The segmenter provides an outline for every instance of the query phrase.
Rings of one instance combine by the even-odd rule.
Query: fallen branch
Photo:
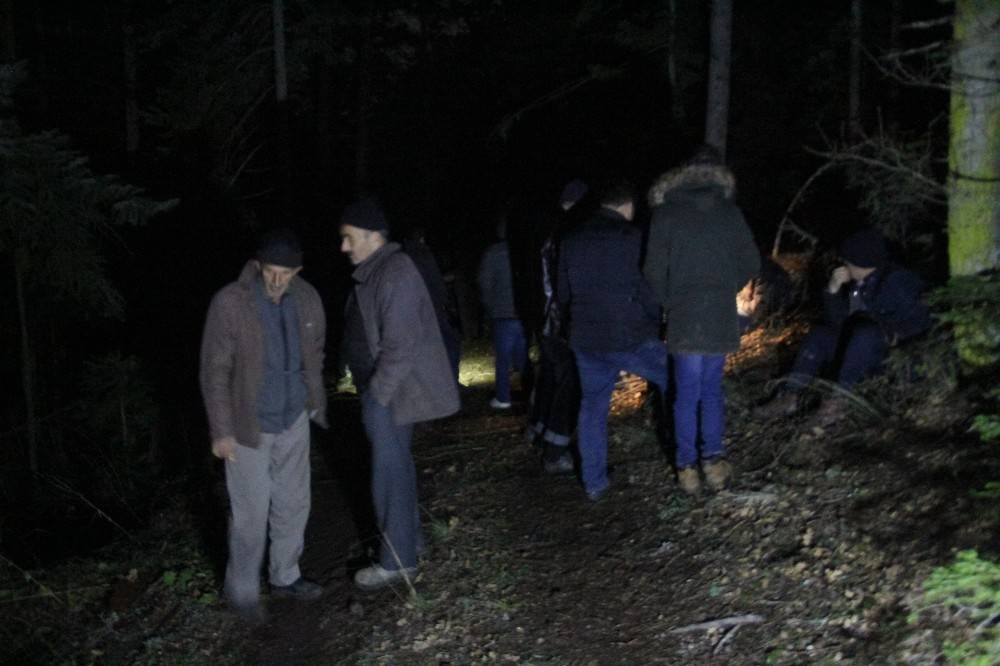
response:
[[[756,624],[764,621],[764,617],[754,614],[733,616],[705,622],[693,624],[671,630],[670,633],[675,634],[686,633],[739,626],[747,624]]]
[[[725,634],[717,643],[713,651],[713,655],[718,655],[727,642],[731,640],[739,630],[742,625],[735,625],[728,631]]]
[[[23,576],[25,580],[35,584],[41,591],[43,596],[51,598],[63,607],[67,606],[54,591],[36,578],[29,572],[16,564],[12,561],[0,554],[0,559],[17,571]]]

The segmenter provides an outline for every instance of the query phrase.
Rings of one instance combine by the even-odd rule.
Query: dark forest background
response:
[[[627,176],[643,191],[653,177],[683,160],[703,140],[710,3],[693,0],[593,0],[572,4],[519,1],[145,0],[78,2],[4,0],[2,96],[4,207],[36,220],[27,232],[13,216],[0,221],[0,378],[4,398],[0,409],[1,545],[13,558],[36,562],[86,548],[143,521],[156,505],[199,486],[212,469],[196,378],[200,331],[211,294],[238,274],[259,230],[284,224],[298,230],[306,244],[306,277],[320,289],[332,314],[339,305],[349,265],[338,251],[337,222],[341,208],[362,193],[376,192],[387,205],[396,233],[422,226],[443,267],[468,286],[498,211],[549,206],[567,180]],[[860,106],[855,126],[849,128],[851,1],[762,0],[735,3],[727,160],[739,180],[739,200],[764,252],[769,250],[780,221],[806,181],[851,137],[892,137],[930,177],[942,178],[947,137],[947,90],[903,84],[886,75],[880,57],[950,37],[939,2],[866,1],[861,25]],[[942,274],[943,202],[874,189],[875,179],[858,164],[826,172],[796,205],[796,224],[827,247],[856,227],[875,222],[892,232],[901,252],[932,279]],[[275,64],[275,8],[283,9],[284,60]],[[33,398],[22,390],[29,357]]]

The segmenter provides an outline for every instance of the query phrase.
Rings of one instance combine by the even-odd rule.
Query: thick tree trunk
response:
[[[679,88],[677,69],[677,0],[669,0],[668,41],[667,68],[671,99],[671,108],[672,118],[678,127],[683,127],[685,116],[683,102]]]
[[[993,0],[957,0],[955,4],[954,35],[950,113],[948,230],[949,234],[949,263],[952,276],[969,275],[1000,266],[1000,83],[997,66],[1000,61],[1000,4]]]
[[[28,442],[27,456],[29,470],[35,475],[39,470],[37,415],[34,382],[34,360],[31,349],[27,319],[27,313],[24,280],[23,257],[15,256],[14,263],[15,293],[18,311],[18,315],[21,343],[21,361],[22,389],[25,403],[26,427]]]
[[[276,119],[276,144],[280,205],[282,215],[291,216],[292,195],[291,190],[291,145],[288,104],[288,91],[284,10],[284,0],[273,0],[273,25]]]
[[[852,0],[851,7],[851,26],[849,68],[848,113],[848,121],[850,133],[853,138],[857,138],[861,136],[860,106],[861,102],[861,74],[862,28],[863,4],[862,0]]]
[[[710,53],[705,132],[705,143],[716,147],[724,158],[726,153],[728,122],[728,112],[730,88],[730,66],[732,11],[732,0],[713,0],[711,14],[710,37]]]

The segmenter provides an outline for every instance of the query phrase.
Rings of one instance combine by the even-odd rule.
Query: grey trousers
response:
[[[369,393],[362,393],[362,419],[372,450],[372,495],[376,521],[380,534],[380,565],[387,570],[416,567],[417,555],[424,543],[420,527],[416,472],[411,453],[412,425],[399,426],[394,423],[391,408],[380,405]]]
[[[229,553],[224,588],[225,596],[231,603],[245,605],[258,603],[260,594],[260,573],[267,541],[270,536],[269,563],[269,580],[272,585],[285,586],[295,582],[301,575],[298,562],[303,550],[304,534],[310,510],[310,431],[308,416],[304,412],[291,427],[279,434],[261,433],[259,449],[237,446],[235,461],[225,461],[226,481],[230,502]]]

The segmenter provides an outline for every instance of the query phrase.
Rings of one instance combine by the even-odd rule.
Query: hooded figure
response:
[[[648,192],[652,215],[644,273],[666,312],[666,344],[672,355],[677,398],[674,407],[677,452],[676,465],[682,489],[693,495],[701,491],[697,467],[700,458],[709,487],[719,490],[728,483],[731,473],[722,441],[724,426],[724,401],[722,383],[725,354],[738,349],[740,337],[735,295],[759,272],[760,255],[739,208],[732,201],[736,181],[731,171],[719,162],[717,151],[705,146],[688,163],[661,176]],[[702,447],[697,449],[700,422]]]

